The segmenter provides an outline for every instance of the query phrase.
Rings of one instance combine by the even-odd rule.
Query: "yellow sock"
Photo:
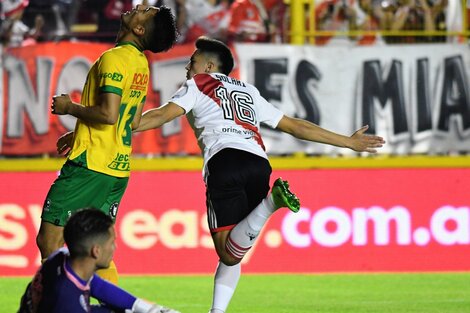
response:
[[[116,285],[118,284],[118,278],[119,278],[116,266],[113,260],[111,262],[109,267],[105,269],[101,269],[97,271],[96,272],[97,275],[106,280]]]

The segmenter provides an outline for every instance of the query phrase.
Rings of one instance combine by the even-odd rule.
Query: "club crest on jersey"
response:
[[[112,204],[109,209],[109,215],[114,219],[115,219],[117,215],[118,207],[119,203],[117,202],[116,202]]]

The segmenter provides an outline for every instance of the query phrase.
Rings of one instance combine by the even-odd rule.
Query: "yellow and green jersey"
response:
[[[81,104],[85,106],[95,106],[101,93],[113,93],[121,96],[121,100],[118,120],[113,126],[99,123],[88,123],[78,119],[75,130],[73,147],[70,154],[69,159],[86,167],[91,170],[118,177],[128,177],[130,173],[130,162],[132,130],[131,125],[139,105],[143,104],[146,97],[149,78],[149,69],[148,62],[143,52],[133,45],[127,42],[119,44],[115,47],[104,52],[93,65],[88,74],[82,94]]]

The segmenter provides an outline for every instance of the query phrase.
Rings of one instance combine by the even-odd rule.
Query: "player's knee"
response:
[[[45,246],[45,242],[46,242],[44,234],[40,231],[39,231],[36,237],[36,244],[37,246],[40,250],[44,248]]]
[[[46,238],[40,231],[36,237],[36,244],[39,250],[41,255],[41,259],[44,260],[51,254],[49,247],[48,249],[47,240]]]
[[[38,248],[39,248],[41,255],[42,258],[46,258],[50,255],[52,251],[49,251],[52,249],[51,246],[50,242],[45,234],[41,232],[40,231],[36,237],[36,243]]]
[[[219,255],[220,259],[221,262],[228,266],[232,266],[237,264],[241,262],[242,259],[236,258],[227,253],[222,254],[224,255]]]
[[[60,239],[62,238],[57,238],[54,233],[49,233],[42,228],[41,227],[36,237],[36,244],[40,251],[42,259],[46,258],[53,252],[59,248],[63,246],[63,240]]]
[[[228,266],[232,266],[237,264],[241,261],[243,256],[239,255],[235,255],[229,251],[231,250],[227,248],[227,239],[229,235],[228,231],[225,232],[221,232],[213,234],[213,237],[216,250],[217,253],[221,262]]]

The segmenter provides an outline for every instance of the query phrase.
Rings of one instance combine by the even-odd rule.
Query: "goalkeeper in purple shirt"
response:
[[[61,248],[49,257],[36,274],[23,295],[18,313],[83,313],[87,312],[100,313],[110,312],[121,313],[180,313],[174,310],[150,303],[134,296],[94,274],[96,270],[108,267],[112,259],[115,248],[115,232],[112,219],[101,211],[94,209],[83,209],[71,216],[64,228],[64,238],[68,248]],[[90,296],[97,299],[103,304],[95,305],[90,305]]]

